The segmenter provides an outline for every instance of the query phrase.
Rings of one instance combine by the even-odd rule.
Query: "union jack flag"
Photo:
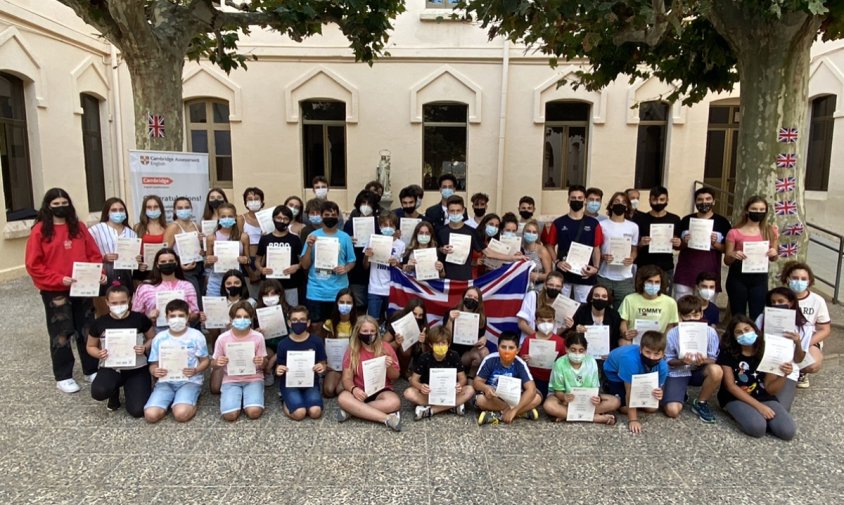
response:
[[[793,143],[797,142],[798,138],[798,128],[780,128],[778,131],[777,141],[781,143]]]
[[[794,224],[788,225],[783,229],[783,236],[799,236],[803,234],[805,230],[804,224],[798,222]]]
[[[792,257],[797,255],[798,249],[798,244],[793,242],[780,245],[778,249],[779,256],[784,257]]]
[[[779,168],[792,169],[796,166],[797,158],[797,154],[787,153],[779,153],[776,158],[776,167]]]
[[[155,115],[148,113],[147,123],[148,131],[148,136],[151,138],[164,138],[165,134],[165,121],[163,115]]]
[[[792,191],[794,191],[796,187],[796,178],[793,176],[787,176],[789,177],[777,178],[775,184],[775,193],[782,193]]]
[[[439,323],[460,303],[466,290],[471,286],[480,287],[487,323],[487,333],[488,345],[493,351],[497,346],[498,336],[504,331],[512,331],[520,335],[517,316],[528,286],[533,263],[529,261],[520,261],[501,267],[478,278],[470,281],[444,280],[418,281],[395,267],[390,267],[391,275],[389,306],[390,310],[401,310],[411,299],[420,298],[424,301],[429,325]]]
[[[797,215],[797,206],[795,201],[787,200],[775,202],[774,206],[775,216]]]

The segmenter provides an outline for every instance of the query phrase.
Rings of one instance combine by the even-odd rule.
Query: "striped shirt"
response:
[[[89,232],[103,255],[117,252],[117,242],[118,238],[137,238],[137,234],[129,226],[124,226],[122,232],[118,235],[117,231],[105,222],[100,222],[89,228]]]
[[[155,309],[156,309],[156,293],[162,291],[173,291],[182,290],[185,294],[186,299],[191,313],[198,313],[199,311],[196,292],[192,284],[186,280],[178,280],[172,281],[163,281],[157,285],[146,283],[139,285],[132,302],[132,310],[146,314]]]

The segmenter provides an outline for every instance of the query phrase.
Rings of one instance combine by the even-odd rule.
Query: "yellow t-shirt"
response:
[[[341,338],[350,339],[352,332],[352,325],[350,321],[340,321],[337,326],[337,330],[334,332],[332,321],[329,319],[324,322],[323,328],[330,336],[330,338]]]

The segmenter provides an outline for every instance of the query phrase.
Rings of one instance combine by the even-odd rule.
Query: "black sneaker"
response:
[[[119,400],[119,395],[116,394],[109,398],[108,402],[107,403],[107,409],[109,412],[113,412],[117,410],[121,407],[121,404]]]

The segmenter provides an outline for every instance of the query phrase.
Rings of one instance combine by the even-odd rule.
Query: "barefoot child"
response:
[[[498,344],[498,351],[490,354],[484,359],[479,368],[478,373],[474,380],[473,387],[479,393],[476,397],[476,405],[481,412],[478,418],[478,424],[497,424],[502,421],[508,425],[518,416],[524,417],[530,420],[538,420],[538,412],[536,408],[542,403],[542,398],[538,393],[532,376],[525,362],[517,356],[519,335],[513,332],[507,331],[501,333]],[[518,378],[521,382],[521,393],[518,403],[513,406],[498,397],[496,392],[501,377]]]
[[[325,372],[327,358],[321,337],[309,333],[310,323],[308,310],[303,306],[296,306],[290,309],[290,334],[278,344],[276,356],[277,356],[276,374],[280,377],[279,388],[283,401],[283,410],[286,416],[298,422],[306,417],[317,420],[322,414],[323,404],[319,376]],[[313,378],[313,385],[309,387],[287,387],[284,375],[289,371],[288,364],[288,352],[312,351],[314,355]]]

